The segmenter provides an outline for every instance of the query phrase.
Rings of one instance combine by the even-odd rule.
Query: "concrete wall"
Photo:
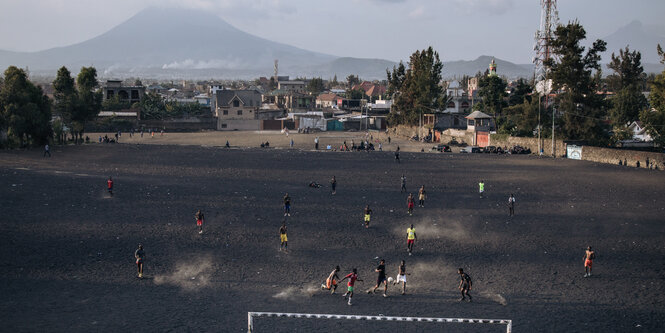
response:
[[[216,129],[216,118],[185,118],[186,119],[163,120],[165,121],[155,120],[143,120],[139,121],[139,126],[147,129],[151,128],[156,129],[164,129],[167,131],[188,131],[211,130]]]
[[[219,119],[217,125],[217,130],[223,131],[234,130],[246,130],[255,131],[260,129],[261,124],[260,120],[253,119],[241,120],[243,119],[233,120],[227,120]],[[223,126],[225,123],[226,127]]]

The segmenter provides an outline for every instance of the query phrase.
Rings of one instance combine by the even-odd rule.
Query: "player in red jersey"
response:
[[[107,179],[107,188],[109,193],[112,198],[113,194],[113,182],[112,177],[109,177],[108,181]]]
[[[348,296],[348,305],[352,305],[352,298],[354,291],[354,286],[356,281],[358,281],[362,282],[363,280],[358,278],[357,269],[353,267],[352,273],[350,273],[343,278],[343,279],[339,281],[341,282],[348,278],[349,280],[347,284],[347,292],[343,295],[346,300],[347,294]]]

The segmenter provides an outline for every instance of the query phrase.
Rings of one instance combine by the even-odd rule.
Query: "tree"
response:
[[[64,124],[69,126],[71,129],[72,115],[76,112],[74,111],[78,106],[78,95],[75,86],[75,82],[71,75],[70,71],[64,66],[58,70],[56,78],[53,82],[54,92],[54,98],[55,102],[54,107],[55,114],[61,118]]]
[[[640,119],[645,126],[648,134],[653,138],[655,143],[662,148],[665,147],[665,69],[661,74],[657,75],[651,85],[651,90],[649,100],[651,108],[649,109],[644,109],[640,114]],[[659,56],[661,57],[661,63],[665,64],[665,55],[659,43],[657,47]]]
[[[111,111],[124,110],[130,108],[131,106],[129,101],[126,101],[120,100],[119,96],[115,95],[113,98],[107,99],[102,102],[101,109],[105,111]]]
[[[356,84],[360,83],[360,78],[356,75],[350,74],[352,75],[347,76],[346,80],[349,87],[353,87]]]
[[[505,133],[513,136],[530,137],[537,136],[537,132],[539,121],[538,116],[539,111],[538,98],[533,98],[529,99],[525,98],[521,104],[510,106],[504,109],[504,116],[505,120],[501,122],[502,126],[496,130],[500,133]],[[550,112],[545,111],[541,112],[540,119],[541,128],[548,128],[551,124],[551,109]],[[543,135],[548,135],[549,131],[540,133]]]
[[[532,86],[528,84],[526,80],[521,77],[517,82],[515,88],[513,88],[509,96],[508,105],[512,106],[524,103],[525,97],[530,103],[532,99],[529,95],[533,90]]]
[[[406,68],[401,60],[398,66],[393,66],[393,71],[386,70],[387,74],[388,87],[386,92],[388,96],[392,96],[401,88],[405,78],[406,74]]]
[[[98,85],[97,76],[97,70],[93,67],[82,67],[77,77],[76,81],[78,93],[78,104],[71,118],[72,124],[72,132],[75,136],[77,135],[82,142],[85,124],[89,121],[94,119],[100,112],[102,103],[102,93],[95,90]]]
[[[324,83],[321,77],[317,78],[314,78],[309,81],[305,90],[313,94],[317,95],[324,90]]]
[[[338,84],[337,75],[335,74],[332,80],[331,85],[332,87],[336,87]]]
[[[575,20],[565,25],[559,25],[555,32],[555,37],[551,42],[552,52],[559,61],[549,60],[544,64],[549,67],[554,91],[560,91],[556,100],[559,112],[563,113],[562,133],[567,139],[586,140],[593,144],[606,144],[608,137],[607,125],[603,121],[606,115],[603,97],[596,93],[601,78],[600,53],[606,51],[606,42],[597,39],[584,55],[585,47],[580,46],[580,41],[586,39],[586,30]]]
[[[393,124],[403,124],[414,125],[419,123],[419,119],[422,113],[433,111],[445,105],[447,101],[445,93],[439,83],[441,82],[441,72],[443,65],[439,58],[439,54],[430,46],[429,48],[421,51],[417,51],[411,55],[409,63],[409,68],[404,71],[404,66],[402,65],[387,73],[389,85],[388,89],[395,97],[393,103],[393,107],[388,117],[388,121]]]
[[[140,109],[141,119],[163,119],[165,111],[165,105],[163,100],[161,96],[156,93],[150,92],[145,94],[143,99],[139,102],[134,105]]]
[[[18,141],[19,145],[23,146],[31,144],[45,144],[52,135],[51,120],[51,103],[40,87],[36,86],[27,79],[27,75],[25,71],[14,66],[10,66],[4,73],[4,83],[0,91],[0,118],[4,119],[2,130],[7,129],[7,134],[9,139]]]
[[[365,92],[359,89],[347,89],[346,94],[346,98],[349,99],[356,99],[354,100],[363,99],[365,96]]]
[[[627,126],[627,123],[637,120],[639,116],[639,112],[647,107],[647,102],[646,98],[642,93],[642,83],[646,78],[641,61],[641,53],[638,51],[631,51],[627,48],[620,50],[619,57],[612,53],[610,62],[608,67],[614,71],[614,74],[608,77],[608,82],[616,94],[611,100],[612,104],[610,111],[610,117],[616,130],[617,129]]]
[[[474,109],[482,111],[495,117],[500,117],[503,109],[507,104],[504,98],[506,97],[506,89],[507,83],[501,78],[495,75],[481,77],[478,84],[478,96],[482,99],[478,104],[474,105]]]

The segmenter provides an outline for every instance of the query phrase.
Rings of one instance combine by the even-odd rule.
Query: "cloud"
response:
[[[399,3],[403,3],[407,1],[408,0],[370,0],[370,2],[379,3],[386,3],[390,4]]]
[[[500,15],[505,13],[514,8],[514,0],[454,0],[455,6],[468,14],[479,13],[484,13],[494,15]]]
[[[254,0],[250,1],[236,0],[149,0],[148,4],[159,6],[177,7],[208,10],[224,16],[233,17],[243,17],[255,19],[260,18],[283,16],[296,13],[298,8],[281,0]]]
[[[425,8],[422,6],[418,6],[407,15],[411,18],[422,18],[425,14]]]
[[[238,69],[242,68],[245,64],[242,60],[238,59],[222,59],[200,60],[186,59],[182,61],[175,61],[168,64],[162,65],[162,69]]]

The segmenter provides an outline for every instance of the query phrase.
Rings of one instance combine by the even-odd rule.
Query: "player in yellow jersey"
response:
[[[410,228],[407,229],[407,248],[409,255],[412,255],[413,246],[415,241],[417,237],[413,224],[411,224]]]

